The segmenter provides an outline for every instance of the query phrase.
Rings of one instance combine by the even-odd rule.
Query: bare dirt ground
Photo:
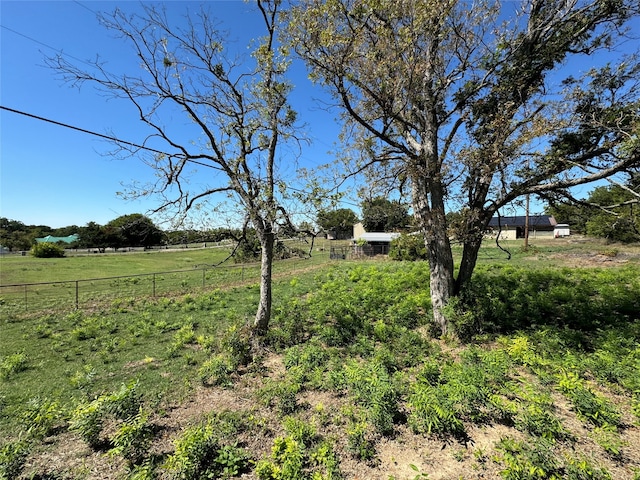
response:
[[[307,392],[298,397],[299,411],[295,414],[316,426],[319,434],[334,441],[344,479],[359,480],[377,479],[412,480],[419,477],[412,465],[431,480],[476,479],[500,479],[501,465],[494,460],[498,452],[494,446],[502,438],[524,439],[525,435],[511,427],[499,424],[466,426],[470,438],[464,443],[455,440],[415,435],[407,425],[399,425],[392,437],[379,439],[376,445],[376,459],[367,463],[356,459],[348,452],[346,440],[346,424],[339,411],[351,402],[348,398],[326,392]],[[260,428],[251,428],[236,440],[249,451],[255,460],[269,456],[274,438],[284,435],[281,418],[258,401],[255,391],[269,378],[277,380],[285,371],[279,355],[269,355],[264,362],[264,374],[260,376],[248,374],[238,377],[232,388],[210,387],[198,387],[186,401],[166,408],[166,412],[152,420],[159,432],[152,449],[155,454],[166,455],[173,451],[173,441],[183,429],[200,421],[210,414],[225,411],[241,412],[249,418],[260,419]],[[59,479],[115,480],[124,478],[125,466],[121,459],[93,451],[75,435],[65,433],[51,439],[51,443],[42,446],[39,453],[32,455],[22,478]],[[557,455],[585,458],[594,466],[607,468],[614,480],[636,480],[634,469],[640,469],[640,429],[629,414],[623,418],[625,427],[621,435],[624,445],[622,458],[610,458],[593,439],[590,430],[577,417],[564,397],[554,393],[555,413],[575,440],[556,444]],[[624,410],[629,411],[629,397],[606,394]],[[241,475],[244,480],[258,480],[254,472]],[[39,476],[29,477],[29,473],[38,472]],[[318,411],[324,412],[321,419]]]

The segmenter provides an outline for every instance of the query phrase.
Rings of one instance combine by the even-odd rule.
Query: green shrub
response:
[[[32,246],[30,253],[33,256],[39,258],[61,258],[65,256],[65,251],[63,247],[54,243],[48,242],[41,243],[37,243]]]
[[[411,235],[407,234],[403,234],[392,240],[389,249],[389,259],[400,261],[406,261],[427,260],[427,253],[423,236],[419,234]]]

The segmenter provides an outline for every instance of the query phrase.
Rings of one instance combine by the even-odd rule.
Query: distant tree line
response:
[[[102,250],[109,248],[117,249],[129,247],[141,247],[148,248],[161,245],[174,245],[213,242],[240,237],[240,231],[226,228],[217,228],[203,231],[193,230],[180,230],[164,231],[157,227],[151,219],[141,214],[131,214],[118,217],[104,225],[91,221],[85,226],[72,225],[60,228],[54,228],[44,225],[27,225],[23,222],[2,217],[0,219],[0,245],[10,251],[25,251],[31,249],[36,242],[35,238],[42,238],[49,235],[55,237],[66,237],[74,234],[78,234],[78,241],[68,244],[64,243],[64,248],[83,249],[92,248]]]

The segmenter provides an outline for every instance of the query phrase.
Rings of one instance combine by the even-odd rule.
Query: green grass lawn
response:
[[[510,262],[496,247],[484,247],[471,288],[447,312],[462,339],[431,337],[428,267],[424,262],[411,263],[376,260],[309,263],[276,271],[273,319],[263,352],[248,363],[248,340],[242,331],[255,312],[258,295],[257,282],[219,288],[185,288],[165,297],[122,297],[90,309],[1,317],[0,331],[0,478],[193,478],[312,479],[359,478],[407,479],[423,473],[431,478],[584,479],[639,479],[640,472],[640,266],[633,250],[598,244],[539,244],[525,253],[513,242]]]

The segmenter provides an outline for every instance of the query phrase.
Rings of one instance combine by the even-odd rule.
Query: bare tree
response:
[[[100,61],[93,62],[92,68],[81,68],[60,57],[49,60],[73,84],[91,83],[115,97],[126,99],[134,106],[139,118],[153,132],[145,142],[174,153],[156,155],[147,161],[156,172],[157,181],[152,185],[137,185],[132,195],[153,195],[162,198],[156,211],[186,212],[207,200],[221,194],[236,202],[242,214],[244,227],[254,227],[261,245],[260,299],[253,326],[255,338],[267,332],[272,306],[272,266],[277,232],[284,226],[292,227],[279,190],[286,185],[279,176],[279,162],[283,144],[296,140],[296,114],[289,106],[287,98],[292,88],[285,77],[289,63],[286,50],[279,46],[276,38],[280,14],[278,1],[256,0],[257,10],[264,21],[265,35],[255,41],[251,62],[241,56],[234,56],[225,45],[226,34],[218,30],[215,20],[204,9],[196,16],[187,16],[186,27],[172,25],[164,8],[143,5],[143,15],[128,15],[119,10],[108,16],[102,14],[101,22],[122,37],[132,46],[141,68],[136,72],[120,75],[111,74]],[[190,173],[196,167],[208,174],[205,181],[189,183]],[[174,127],[177,122],[191,125],[188,137]],[[132,154],[146,153],[122,143],[121,148]]]
[[[346,129],[351,135],[349,174],[381,169],[387,177],[391,170],[399,183],[409,185],[413,211],[425,237],[431,273],[430,285],[435,321],[444,334],[450,328],[442,308],[470,281],[487,224],[499,208],[525,195],[564,190],[610,176],[640,162],[638,134],[638,90],[632,88],[637,59],[631,58],[610,70],[618,85],[614,96],[592,74],[592,84],[550,82],[552,72],[558,76],[565,61],[572,56],[587,55],[612,45],[639,7],[633,0],[530,0],[522,2],[505,2],[506,8],[496,1],[420,0],[304,0],[298,3],[290,18],[291,43],[306,62],[313,78],[331,91],[343,111]],[[463,214],[462,237],[464,248],[460,266],[456,273],[445,217],[447,203],[456,201]]]

